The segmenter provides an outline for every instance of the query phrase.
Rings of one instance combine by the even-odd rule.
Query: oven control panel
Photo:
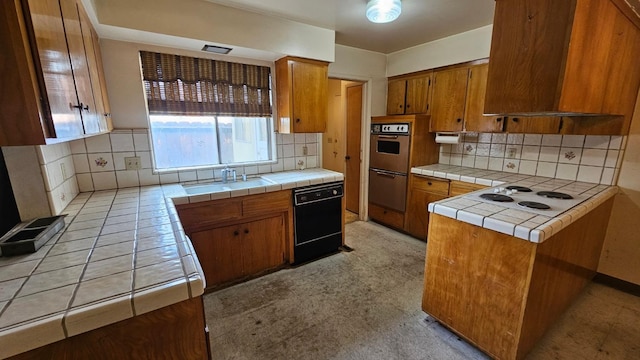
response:
[[[410,127],[410,123],[386,123],[382,124],[371,124],[371,134],[388,134],[405,135],[409,135]]]

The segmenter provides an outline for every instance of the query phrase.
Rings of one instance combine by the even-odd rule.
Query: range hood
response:
[[[567,0],[559,1],[537,0],[497,0],[495,11],[484,112],[488,114],[528,116],[562,116],[598,119],[602,117],[611,121],[617,117],[621,133],[627,133],[640,84],[640,69],[637,65],[640,57],[640,20],[623,0]]]

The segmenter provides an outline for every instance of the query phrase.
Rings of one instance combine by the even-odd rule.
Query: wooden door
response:
[[[320,133],[325,132],[328,115],[328,67],[323,65],[294,61],[291,68],[292,74],[292,116],[291,120],[294,132],[309,132]]]
[[[559,134],[561,122],[561,117],[557,116],[556,117],[548,116],[540,116],[538,117],[505,117],[506,121],[506,128],[507,132],[512,133],[546,134]]]
[[[346,209],[358,215],[359,211],[360,198],[359,197],[361,172],[360,174],[361,156],[361,134],[362,112],[362,102],[363,86],[360,84],[355,86],[351,86],[346,89],[347,93],[347,103],[346,108],[347,114],[346,119],[346,157],[345,155],[346,164],[345,185]]]
[[[84,129],[84,133],[93,134],[99,132],[99,119],[94,98],[91,83],[90,73],[85,51],[85,41],[83,37],[77,5],[75,0],[60,0],[60,6],[63,18],[67,42],[77,96],[77,100],[74,104],[82,107],[81,114]]]
[[[407,81],[404,79],[397,79],[393,80],[389,80],[387,87],[387,115],[400,115],[405,114],[405,105],[406,91]]]
[[[78,137],[84,134],[81,116],[79,110],[72,108],[70,104],[77,105],[78,101],[74,81],[67,43],[65,36],[65,28],[58,0],[29,0],[29,6],[38,56],[37,60],[42,72],[45,91],[49,109],[56,134],[48,134],[60,138]]]
[[[429,106],[431,82],[431,74],[429,74],[411,78],[406,80],[407,84],[405,110],[405,114],[429,114],[430,110]]]
[[[241,277],[243,272],[241,253],[241,235],[239,226],[234,225],[214,229],[194,232],[190,236],[193,245],[205,275],[207,287],[210,287]]]
[[[430,132],[443,131],[463,131],[463,121],[469,68],[465,67],[448,70],[435,72],[434,77],[434,85],[432,97],[432,104],[430,128]]]
[[[258,273],[264,270],[276,267],[284,263],[284,215],[281,215],[239,225],[242,238],[241,252],[243,275],[250,275]]]
[[[480,132],[502,132],[504,125],[503,116],[483,116],[484,108],[488,70],[489,64],[487,63],[471,67],[469,71],[469,77],[465,107],[464,123],[466,131]]]

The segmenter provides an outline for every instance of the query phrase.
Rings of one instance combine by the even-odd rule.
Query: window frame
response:
[[[278,162],[277,145],[276,143],[277,139],[276,133],[274,128],[275,124],[273,116],[269,118],[265,117],[259,117],[267,119],[267,130],[269,146],[268,147],[270,160],[264,160],[244,162],[234,162],[197,166],[192,166],[168,168],[158,168],[156,162],[153,134],[151,127],[151,115],[147,112],[148,134],[150,146],[152,170],[153,174],[157,174],[174,173],[180,171],[186,171],[209,170],[221,169],[227,167],[253,166],[268,165],[276,164]],[[221,158],[220,137],[217,117],[231,117],[229,116],[210,116],[215,118],[215,127],[217,142],[218,157]]]

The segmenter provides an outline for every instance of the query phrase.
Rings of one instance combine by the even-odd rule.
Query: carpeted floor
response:
[[[336,254],[298,267],[283,270],[204,296],[207,322],[211,332],[211,348],[215,359],[403,359],[487,359],[484,354],[435,322],[420,309],[426,243],[420,241],[371,222],[356,221],[346,226],[346,243],[355,251]],[[640,299],[598,284],[591,284],[564,316],[533,351],[528,359],[636,359],[640,349]]]

